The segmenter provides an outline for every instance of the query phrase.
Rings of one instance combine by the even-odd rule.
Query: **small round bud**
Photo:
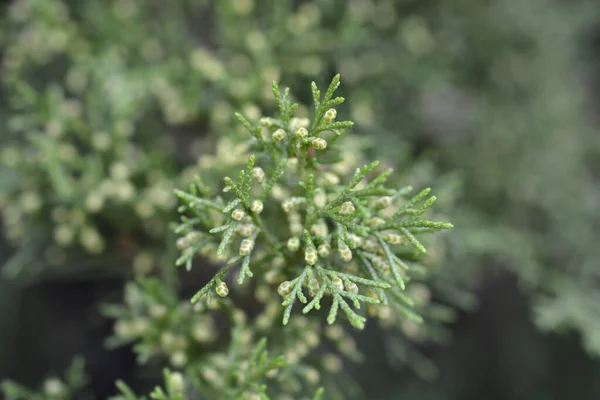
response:
[[[244,211],[240,209],[235,209],[231,214],[231,218],[237,221],[240,221],[244,216]]]
[[[175,346],[176,340],[177,342],[175,335],[172,333],[168,331],[161,333],[160,340],[161,347],[165,352],[169,352],[172,351]]]
[[[309,384],[314,386],[314,385],[318,384],[318,383],[320,379],[320,373],[314,368],[309,368],[305,370],[305,378],[306,380]]]
[[[335,109],[331,108],[326,111],[324,116],[323,119],[326,123],[330,123],[334,121],[337,115],[337,111]]]
[[[277,290],[278,294],[283,297],[289,294],[290,293],[292,288],[290,283],[287,281],[283,281],[279,286]]]
[[[300,246],[300,241],[298,237],[293,237],[288,240],[287,245],[288,250],[289,250],[294,252],[298,250]]]
[[[262,201],[258,200],[254,200],[252,203],[250,208],[252,212],[256,214],[260,214],[263,210],[264,206]]]
[[[317,253],[316,249],[312,246],[305,248],[305,259],[306,263],[312,266],[312,265],[316,264],[317,260],[318,260]]]
[[[335,174],[331,172],[326,172],[323,176],[323,180],[326,184],[331,185],[336,185],[340,183],[340,178]]]
[[[307,118],[298,118],[294,117],[290,119],[290,124],[293,128],[295,130],[300,127],[308,128],[310,125],[310,120]]]
[[[324,139],[320,138],[316,138],[312,140],[311,144],[314,149],[318,150],[322,150],[326,148],[327,147],[327,143]]]
[[[241,243],[239,253],[240,255],[245,256],[249,255],[253,249],[255,242],[251,239],[243,239]]]
[[[327,204],[327,198],[326,194],[322,191],[320,191],[315,194],[314,199],[313,199],[316,206],[321,209]]]
[[[323,364],[326,370],[333,373],[341,371],[343,365],[341,359],[336,355],[332,354],[328,354],[323,357]]]
[[[294,157],[287,159],[287,167],[290,171],[294,172],[297,170],[298,164],[298,158]]]
[[[354,282],[350,282],[347,286],[347,291],[354,294],[358,293],[358,287]]]
[[[65,394],[67,386],[60,380],[56,378],[49,378],[44,381],[44,386],[43,384],[45,394],[50,397],[59,397]]]
[[[320,244],[318,248],[318,255],[323,258],[327,257],[328,256],[330,252],[330,248],[328,244]]]
[[[216,286],[215,290],[217,294],[221,297],[225,297],[228,295],[229,291],[226,283],[225,282],[221,282]]]
[[[351,233],[347,235],[350,240],[357,246],[362,246],[364,242],[364,239],[356,234]]]
[[[207,326],[201,323],[197,323],[193,328],[191,334],[192,338],[198,342],[203,343],[209,342],[213,340],[214,336],[213,331],[210,326]]]
[[[387,233],[384,238],[387,243],[392,244],[398,244],[402,243],[403,239],[404,238],[400,235],[395,233],[390,233]]]
[[[344,287],[342,279],[336,276],[331,281],[332,285],[336,287],[337,289],[341,291],[344,290]]]
[[[161,304],[154,304],[149,307],[148,311],[151,318],[155,320],[160,320],[164,318],[167,315],[168,311],[167,307]]]
[[[352,253],[350,249],[347,245],[344,245],[338,249],[339,254],[343,261],[348,262],[352,260]]]
[[[429,303],[431,297],[431,293],[430,289],[426,286],[418,283],[411,286],[411,291],[412,297],[414,301],[417,306],[423,306]]]
[[[355,208],[352,202],[348,201],[342,204],[339,211],[337,212],[341,215],[349,215],[355,212]]]
[[[312,233],[317,236],[322,237],[326,237],[328,234],[328,229],[327,225],[324,220],[321,220],[311,226],[311,233]]]
[[[272,135],[272,137],[273,141],[278,142],[280,142],[284,140],[286,136],[286,134],[284,130],[280,128],[281,129],[277,129]]]
[[[184,367],[188,360],[186,353],[182,351],[178,350],[171,355],[170,360],[172,365],[176,367]]]
[[[374,227],[377,227],[382,225],[385,224],[385,220],[381,218],[377,217],[372,218],[366,222],[370,225]]]
[[[290,224],[289,228],[292,235],[301,235],[303,231],[304,227],[303,227],[302,223],[301,223],[297,221],[291,221]]]
[[[236,232],[239,234],[244,237],[250,237],[254,232],[254,225],[250,224],[241,224],[237,226]]]
[[[269,117],[263,117],[259,119],[259,124],[264,127],[271,127],[273,124],[273,119]]]
[[[183,392],[184,388],[184,379],[182,374],[178,372],[172,372],[170,376],[169,382],[172,389],[176,392]]]
[[[308,136],[308,130],[302,126],[295,131],[295,134],[296,138],[304,138]]]
[[[291,210],[295,208],[300,204],[301,204],[301,200],[295,197],[292,197],[287,199],[282,203],[282,207],[286,213],[290,212]]]
[[[252,174],[252,178],[257,182],[260,183],[264,181],[265,175],[265,174],[262,168],[258,167],[254,167],[251,174]]]
[[[386,208],[390,206],[391,205],[393,200],[391,196],[384,196],[380,198],[379,198],[376,203],[378,207],[382,208]]]

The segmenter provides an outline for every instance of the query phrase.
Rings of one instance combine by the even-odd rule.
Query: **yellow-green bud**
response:
[[[259,183],[263,182],[264,178],[265,178],[265,174],[262,168],[258,167],[254,167],[251,174],[252,174],[252,178],[257,182]]]
[[[299,249],[300,245],[300,241],[298,237],[293,237],[289,239],[287,243],[287,248],[291,251],[296,251]]]
[[[317,253],[316,249],[312,246],[310,246],[305,249],[305,260],[308,264],[312,266],[312,265],[316,264],[317,260],[318,260]]]
[[[323,357],[323,364],[326,370],[333,373],[338,372],[342,369],[342,362],[338,356],[333,354],[328,354]]]
[[[323,258],[327,257],[328,256],[330,252],[330,248],[329,245],[325,244],[321,244],[318,248],[318,255]]]
[[[369,252],[374,253],[375,253],[378,251],[379,247],[378,243],[375,240],[371,239],[367,239],[362,246],[362,248]]]
[[[161,334],[160,339],[160,343],[162,348],[165,352],[169,352],[172,351],[176,342],[176,337],[171,332],[167,331]]]
[[[331,172],[326,172],[323,176],[323,180],[326,184],[331,185],[335,185],[339,184],[340,180],[340,178],[335,174]]]
[[[45,394],[51,398],[60,397],[65,394],[67,386],[60,380],[56,378],[49,378],[44,381],[44,386],[43,384]]]
[[[294,172],[297,170],[298,164],[298,158],[294,157],[287,159],[287,167],[290,171]]]
[[[155,320],[159,320],[163,318],[167,315],[168,311],[167,307],[161,304],[155,304],[150,306],[148,311],[151,318]]]
[[[254,232],[254,225],[250,224],[239,224],[236,230],[237,234],[238,233],[242,236],[247,237],[251,236]]]
[[[273,141],[278,142],[279,142],[285,139],[286,135],[285,131],[284,130],[280,128],[281,129],[277,129],[272,135],[272,137]]]
[[[358,246],[362,246],[363,242],[364,244],[364,239],[356,234],[351,233],[346,236],[350,239],[350,240]]]
[[[308,132],[306,128],[302,127],[299,127],[295,132],[296,139],[297,138],[304,138],[308,136]]]
[[[231,218],[237,221],[240,221],[244,216],[244,211],[240,209],[234,209],[231,214]]]
[[[178,350],[173,353],[172,354],[170,358],[171,364],[176,367],[181,367],[185,366],[188,360],[187,355],[182,351]]]
[[[286,213],[289,212],[302,202],[301,201],[301,200],[295,197],[292,197],[287,199],[282,203],[282,207]]]
[[[378,207],[382,208],[386,208],[390,206],[391,205],[393,200],[391,196],[384,196],[380,198],[379,198],[376,203]]]
[[[327,143],[324,139],[320,138],[316,138],[312,140],[311,144],[314,149],[318,150],[322,150],[326,148],[327,147]]]
[[[171,389],[176,392],[181,393],[179,392],[183,392],[184,388],[184,379],[182,374],[178,372],[174,372],[170,374],[170,378],[169,380]]]
[[[263,117],[259,119],[259,124],[264,127],[271,127],[273,124],[273,119],[269,117]]]
[[[228,295],[229,291],[226,283],[225,282],[221,282],[216,286],[215,290],[217,294],[221,297],[225,297]]]
[[[337,115],[337,111],[335,109],[331,108],[326,111],[324,116],[323,119],[326,123],[330,123],[334,121]]]
[[[377,217],[373,217],[368,221],[366,222],[370,225],[376,227],[385,224],[385,220],[381,218]]]
[[[292,287],[289,281],[283,281],[279,286],[277,290],[278,294],[283,297],[287,295],[291,292]]]
[[[384,238],[386,242],[387,242],[390,244],[398,244],[402,243],[403,239],[404,238],[400,235],[395,233],[390,233],[392,232],[388,233],[387,233]]]
[[[341,215],[349,215],[355,212],[355,208],[352,202],[348,201],[342,204],[339,211],[337,212]]]
[[[255,242],[251,239],[243,239],[240,246],[239,253],[240,255],[245,256],[249,255],[253,249]]]
[[[327,198],[326,194],[322,191],[318,191],[315,195],[313,200],[316,206],[321,209],[322,208],[327,204]]]
[[[55,242],[61,246],[68,246],[72,241],[74,237],[75,233],[70,225],[60,224],[55,227],[53,235]]]
[[[344,287],[342,279],[336,276],[331,281],[332,285],[336,287],[337,289],[341,291],[344,290]]]
[[[252,203],[250,208],[252,212],[256,214],[260,214],[263,210],[264,206],[262,201],[258,200],[254,200]]]
[[[344,244],[343,246],[338,249],[339,254],[343,261],[348,262],[352,260],[352,253],[350,249],[347,245]]]
[[[350,282],[347,286],[347,291],[351,293],[358,293],[358,287],[354,282]]]

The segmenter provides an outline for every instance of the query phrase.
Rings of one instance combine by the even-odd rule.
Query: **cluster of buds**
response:
[[[351,201],[347,201],[342,204],[338,212],[339,214],[344,216],[353,214],[355,212],[355,208],[353,203]]]
[[[396,244],[401,244],[403,241],[403,237],[397,233],[389,232],[385,234],[384,239],[387,243],[395,245]]]
[[[311,145],[314,149],[319,150],[323,150],[327,147],[327,143],[325,139],[321,138],[315,138],[311,141]]]

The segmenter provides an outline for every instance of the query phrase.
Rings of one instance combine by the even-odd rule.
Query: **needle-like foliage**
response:
[[[336,159],[344,139],[338,141],[354,123],[350,121],[338,121],[336,107],[344,102],[344,97],[333,97],[340,84],[340,76],[336,74],[323,96],[314,81],[312,87],[314,106],[312,120],[293,117],[298,105],[293,102],[289,89],[282,90],[273,82],[273,90],[279,114],[273,118],[263,118],[255,125],[238,112],[235,116],[255,140],[246,165],[238,174],[237,179],[227,176],[223,178],[222,196],[211,193],[198,176],[187,191],[175,190],[180,202],[181,223],[174,229],[181,237],[177,243],[182,252],[176,263],[191,270],[193,258],[200,254],[213,254],[223,265],[210,281],[193,296],[192,304],[204,299],[209,302],[214,293],[224,297],[229,293],[227,279],[238,265],[237,284],[244,284],[247,278],[264,279],[265,274],[276,273],[281,277],[277,291],[283,298],[282,324],[288,324],[296,302],[303,303],[302,313],[320,309],[324,303],[329,309],[327,323],[334,324],[340,309],[352,325],[362,329],[366,320],[361,310],[362,303],[391,305],[407,317],[418,321],[420,317],[411,311],[414,302],[404,292],[411,279],[412,263],[427,251],[420,238],[423,234],[452,228],[452,224],[428,220],[422,216],[436,200],[427,187],[411,197],[412,187],[392,188],[385,186],[392,169],[382,170],[378,161],[356,168],[353,174],[347,174],[349,167]],[[274,259],[284,260],[274,267]]]

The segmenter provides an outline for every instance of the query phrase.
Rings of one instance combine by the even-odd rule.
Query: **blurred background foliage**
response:
[[[523,0],[340,0],[108,1],[4,0],[0,13],[0,211],[2,215],[0,303],[0,375],[35,386],[47,371],[64,369],[75,352],[85,354],[93,390],[100,399],[114,393],[114,379],[133,377],[134,359],[129,350],[104,351],[102,345],[112,326],[97,314],[97,304],[122,287],[122,280],[156,271],[171,278],[175,254],[168,228],[176,205],[171,190],[188,182],[198,166],[218,172],[212,152],[235,165],[237,150],[232,139],[241,131],[230,116],[238,109],[254,121],[273,107],[270,85],[274,79],[299,90],[299,102],[310,105],[309,81],[323,84],[339,71],[355,132],[370,142],[369,152],[389,161],[407,182],[435,187],[445,215],[457,226],[428,261],[440,267],[432,284],[435,299],[462,309],[448,334],[436,335],[445,346],[420,343],[421,356],[396,335],[372,326],[356,338],[367,356],[364,364],[346,366],[372,399],[592,399],[600,397],[600,332],[599,249],[595,242],[600,236],[600,136],[597,132],[600,7],[595,1]],[[198,282],[184,282],[193,290]]]

